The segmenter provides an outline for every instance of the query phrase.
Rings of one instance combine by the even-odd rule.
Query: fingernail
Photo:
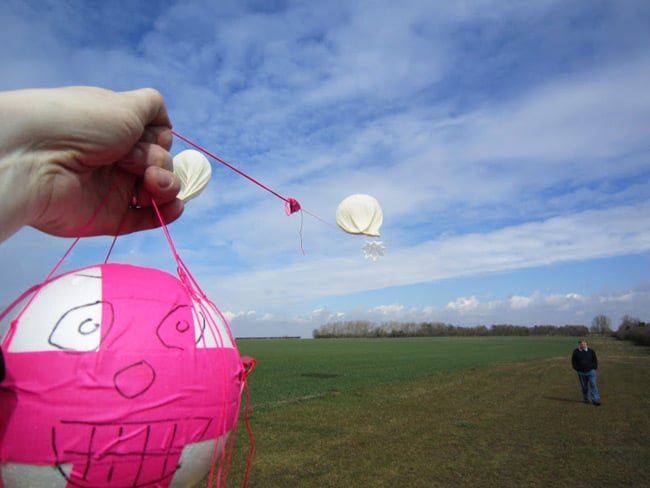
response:
[[[173,178],[171,174],[167,172],[161,171],[157,178],[157,183],[159,187],[161,190],[165,190],[169,188],[173,183]]]

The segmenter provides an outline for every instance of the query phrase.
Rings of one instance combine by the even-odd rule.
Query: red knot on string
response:
[[[227,167],[279,198],[285,202],[285,210],[288,216],[302,209],[298,201],[292,198],[287,198],[281,195],[254,178],[215,155],[206,149],[202,147],[173,130],[171,130],[172,134],[185,142],[223,165]]]
[[[301,210],[301,206],[300,204],[296,199],[292,198],[288,198],[285,202],[285,214],[290,215]]]
[[[300,203],[295,198],[287,198],[281,195],[254,178],[240,170],[224,160],[173,130],[170,130],[172,134],[196,149],[249,180],[265,190],[279,198],[285,202],[285,212],[287,216],[302,210]],[[299,233],[300,237],[300,245],[302,254],[305,255],[303,244],[303,238],[302,233],[304,220],[303,220],[301,211],[301,221]]]

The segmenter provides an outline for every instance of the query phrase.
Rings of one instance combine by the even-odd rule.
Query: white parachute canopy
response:
[[[372,237],[380,237],[379,230],[383,221],[383,214],[380,206],[378,202],[374,197],[364,194],[354,194],[345,198],[338,206],[336,212],[336,221],[338,226],[344,231],[351,234],[361,234]]]
[[[211,177],[212,171],[210,163],[204,155],[195,150],[185,150],[176,155],[173,159],[173,172],[178,175],[181,181],[181,189],[177,197],[185,202],[198,196],[207,185]]]

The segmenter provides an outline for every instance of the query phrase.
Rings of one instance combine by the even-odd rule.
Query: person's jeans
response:
[[[592,370],[587,372],[578,372],[578,374],[582,390],[584,400],[589,402],[589,393],[591,396],[591,400],[595,402],[600,402],[600,397],[597,385],[597,375],[596,370]]]

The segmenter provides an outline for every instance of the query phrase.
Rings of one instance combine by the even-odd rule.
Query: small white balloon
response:
[[[178,175],[181,181],[181,189],[177,197],[185,202],[198,196],[208,184],[211,178],[212,170],[210,163],[204,155],[197,151],[192,149],[183,151],[175,156],[173,160],[174,173]]]
[[[383,214],[380,206],[377,200],[372,196],[364,194],[355,194],[347,197],[338,205],[336,212],[336,221],[338,226],[344,231],[351,234],[361,234],[373,237],[380,237],[379,230],[383,222]]]

